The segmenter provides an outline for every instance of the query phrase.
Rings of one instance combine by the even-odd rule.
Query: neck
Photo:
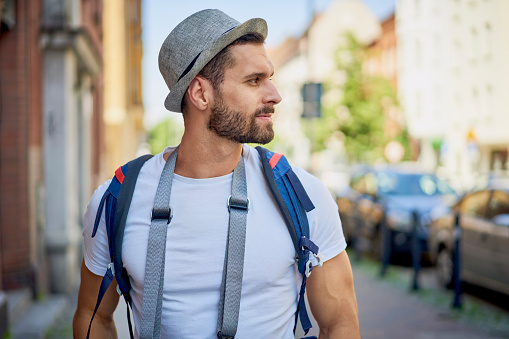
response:
[[[242,152],[242,144],[221,138],[214,134],[210,133],[204,134],[202,130],[198,135],[191,130],[186,130],[182,138],[179,148],[175,171],[176,174],[186,177],[199,179],[216,177],[225,175],[232,173],[238,162]]]

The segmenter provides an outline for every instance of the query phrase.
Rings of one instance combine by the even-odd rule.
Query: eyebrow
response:
[[[252,73],[244,77],[245,80],[252,78],[259,77],[267,77],[267,73],[265,72],[260,72],[258,73]],[[273,76],[274,74],[274,72],[272,72],[272,74],[268,76],[269,78]]]

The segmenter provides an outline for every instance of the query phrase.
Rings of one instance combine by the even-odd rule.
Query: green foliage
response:
[[[335,61],[337,70],[333,75],[337,77],[342,74],[345,81],[340,85],[333,79],[325,85],[326,91],[342,92],[342,96],[338,95],[323,107],[323,117],[312,124],[308,130],[308,134],[314,134],[315,137],[309,136],[314,144],[314,150],[324,149],[326,141],[335,131],[339,131],[344,143],[346,154],[350,161],[371,163],[383,156],[384,147],[389,140],[384,134],[385,118],[385,112],[388,107],[398,105],[395,93],[388,79],[370,75],[363,71],[363,65],[366,58],[366,51],[351,33],[345,35],[345,44],[336,51]],[[407,148],[408,142],[402,143]]]
[[[179,144],[183,129],[183,127],[178,123],[169,118],[159,123],[150,131],[149,136],[149,143],[152,153],[155,154],[162,152],[165,147],[169,145],[175,145]]]

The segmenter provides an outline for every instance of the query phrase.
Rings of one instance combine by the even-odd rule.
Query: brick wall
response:
[[[18,0],[16,4],[16,23],[11,30],[0,34],[0,179],[0,250],[3,288],[8,289],[30,285],[33,263],[30,256],[34,251],[34,232],[36,232],[35,204],[30,202],[30,192],[35,191],[36,181],[41,181],[42,163],[30,163],[29,151],[41,148],[41,52],[38,45],[40,14],[40,1]]]
[[[47,292],[47,275],[45,261],[45,243],[43,226],[44,216],[37,211],[44,211],[40,190],[44,186],[43,171],[44,163],[43,146],[42,71],[43,52],[40,43],[42,1],[26,0],[15,0],[16,16],[16,23],[10,30],[0,32],[0,289],[11,289],[23,287],[33,287],[38,291]],[[92,182],[93,189],[104,180],[101,157],[104,152],[104,130],[102,118],[102,93],[103,89],[102,72],[92,79],[94,104],[92,122]],[[102,0],[81,0],[82,24],[98,53],[102,58]]]

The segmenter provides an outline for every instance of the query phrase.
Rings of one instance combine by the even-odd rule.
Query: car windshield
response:
[[[377,174],[378,183],[379,189],[381,194],[390,195],[421,195],[428,196],[448,194],[454,194],[454,192],[446,182],[435,177],[435,176],[424,174],[390,173],[382,172]]]

